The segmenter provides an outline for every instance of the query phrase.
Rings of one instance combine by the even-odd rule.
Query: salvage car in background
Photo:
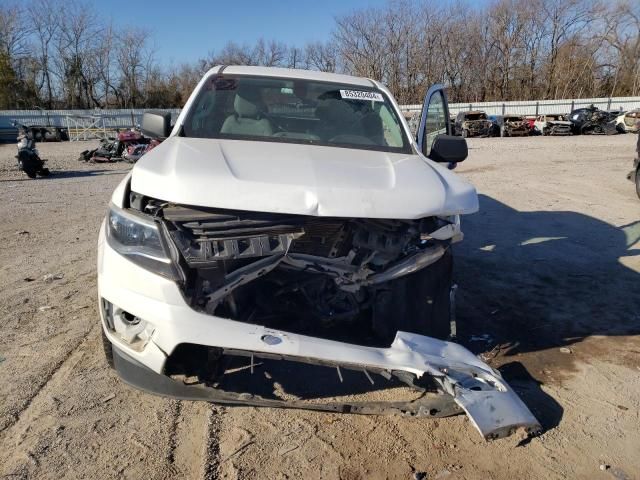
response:
[[[560,114],[548,114],[544,115],[540,115],[535,119],[534,126],[537,132],[544,136],[549,135],[571,135],[571,122],[567,120],[565,116]]]
[[[28,133],[34,141],[38,142],[53,141],[65,141],[69,140],[68,129],[65,127],[37,124],[32,123],[28,119],[19,121],[23,133]],[[15,142],[19,133],[18,129],[14,124],[17,120],[4,116],[0,116],[0,142]],[[48,116],[46,121],[49,122]]]
[[[527,115],[524,117],[527,122],[528,122],[529,128],[531,134],[535,134],[536,133],[534,125],[537,117],[534,115]]]
[[[7,117],[0,116],[0,142],[15,142],[18,136],[18,128],[14,125],[14,121]]]
[[[465,138],[472,137],[486,137],[491,135],[493,125],[484,111],[462,111],[457,114],[454,124],[455,131],[454,135],[460,135]]]
[[[615,120],[616,114],[599,109],[592,105],[590,106],[573,110],[569,115],[569,120],[571,123],[571,129],[573,134],[612,134],[616,133],[616,129]]]
[[[637,109],[624,112],[617,116],[615,120],[616,126],[619,132],[624,133],[639,133],[640,129],[638,126],[640,121],[640,109]]]
[[[517,115],[494,115],[489,117],[493,123],[491,132],[491,136],[507,137],[518,136],[526,136],[530,135],[530,128],[529,123],[523,116]]]
[[[465,411],[485,439],[508,435],[519,427],[536,431],[540,424],[499,374],[462,346],[449,341],[453,294],[451,245],[462,239],[460,216],[479,209],[475,188],[446,168],[467,158],[466,140],[451,136],[447,100],[442,85],[433,86],[426,94],[415,141],[389,91],[375,80],[328,73],[262,67],[218,66],[209,71],[195,89],[170,132],[168,116],[145,114],[141,130],[149,137],[169,137],[139,160],[115,191],[99,234],[98,253],[99,306],[106,354],[124,381],[148,391],[180,398],[232,404],[313,409],[332,412],[381,413],[439,417]],[[290,368],[312,368],[331,374],[334,382],[343,382],[345,369],[380,388],[398,381],[417,394],[409,401],[356,403],[348,396],[330,402],[280,395],[272,383],[291,384]],[[314,399],[325,396],[328,379],[314,383],[304,378],[305,389],[320,388]],[[269,382],[261,396],[250,389]],[[258,368],[270,376],[252,374]]]

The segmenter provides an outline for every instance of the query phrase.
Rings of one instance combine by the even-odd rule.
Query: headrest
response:
[[[256,118],[259,116],[259,111],[257,101],[246,94],[249,92],[237,91],[234,102],[234,109],[239,117]]]
[[[345,101],[336,99],[325,99],[318,103],[316,110],[316,116],[322,120],[332,123],[348,122],[353,121],[354,111]]]

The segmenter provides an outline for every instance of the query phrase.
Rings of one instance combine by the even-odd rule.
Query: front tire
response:
[[[35,158],[24,150],[18,153],[18,163],[19,167],[23,170],[28,177],[33,179],[37,177],[37,173],[41,166],[38,159]]]
[[[639,166],[636,170],[635,175],[635,183],[636,193],[639,198],[640,198],[640,168]]]
[[[113,369],[114,367],[113,352],[113,348],[111,343],[106,336],[101,326],[100,332],[101,331],[103,351],[104,351],[105,359],[109,367]]]

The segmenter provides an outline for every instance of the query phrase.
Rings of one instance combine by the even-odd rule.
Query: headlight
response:
[[[131,261],[150,271],[174,280],[178,278],[175,268],[168,254],[161,237],[158,224],[152,219],[145,216],[121,209],[112,204],[107,217],[107,241],[113,249]]]

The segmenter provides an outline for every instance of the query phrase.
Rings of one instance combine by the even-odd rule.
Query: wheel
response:
[[[640,168],[639,166],[636,170],[635,175],[635,183],[636,193],[639,198],[640,198]]]
[[[21,168],[29,178],[36,178],[38,170],[40,170],[41,166],[40,160],[35,158],[30,154],[23,150],[18,155],[18,163]]]
[[[542,131],[542,136],[547,136],[549,135],[549,131],[548,128],[543,128]]]
[[[42,177],[46,177],[50,176],[51,173],[49,169],[44,167],[38,171],[38,175],[39,175]]]
[[[106,361],[109,367],[113,369],[114,367],[113,352],[113,348],[111,343],[106,336],[103,329],[101,328],[102,341],[103,349]]]
[[[469,136],[469,130],[465,129],[463,129],[462,132],[462,137],[464,138],[468,138]]]

